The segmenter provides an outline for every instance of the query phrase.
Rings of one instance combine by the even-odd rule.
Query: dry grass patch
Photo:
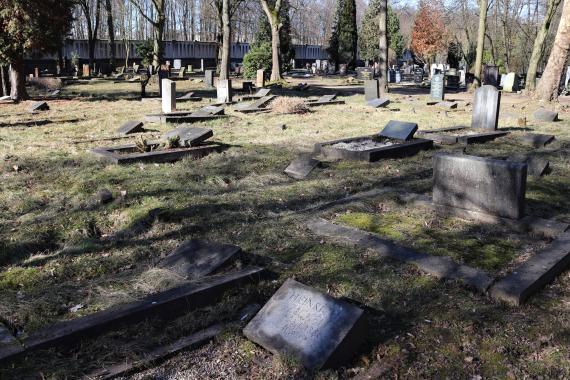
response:
[[[279,97],[274,101],[272,105],[272,109],[275,113],[280,114],[304,114],[309,112],[310,110],[308,106],[302,98],[294,97]]]

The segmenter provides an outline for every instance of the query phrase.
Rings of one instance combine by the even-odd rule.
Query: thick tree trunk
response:
[[[552,50],[542,77],[537,88],[537,94],[539,99],[547,101],[556,100],[558,96],[560,81],[564,67],[570,48],[570,0],[566,0],[563,7],[560,21]]]
[[[547,10],[542,24],[537,34],[535,39],[532,53],[529,61],[529,65],[526,78],[526,90],[529,92],[533,92],[536,88],[536,75],[539,63],[544,53],[544,43],[548,34],[552,20],[561,1],[562,0],[548,0]]]
[[[275,21],[271,23],[272,37],[272,66],[271,81],[278,81],[282,79],[281,73],[280,52],[280,38],[279,27]]]
[[[113,20],[113,15],[112,4],[111,0],[106,0],[107,23],[108,27],[108,31],[110,46],[110,60],[111,70],[114,70],[116,62],[115,36]]]
[[[158,16],[158,21],[154,27],[153,34],[153,67],[158,70],[163,59],[163,39],[164,29],[166,18],[163,10]]]
[[[89,61],[89,66],[92,72],[93,71],[95,70],[94,64],[95,46],[95,44],[96,40],[91,38],[90,37],[88,41]]]
[[[220,76],[220,80],[229,79],[231,51],[231,35],[230,8],[229,4],[230,0],[223,0],[222,15],[222,25],[223,31],[222,46],[221,59]]]
[[[379,15],[379,60],[378,59],[380,73],[379,78],[380,94],[383,95],[387,92],[388,88],[387,72],[388,70],[388,52],[387,29],[387,0],[383,0],[381,3],[381,7]]]
[[[481,78],[482,72],[483,50],[484,50],[485,35],[487,12],[488,0],[481,0],[479,4],[480,8],[479,22],[477,44],[476,56],[476,60],[474,70],[474,74],[475,78],[473,83],[472,88],[476,88],[481,86],[482,82]]]
[[[25,86],[25,82],[24,65],[23,59],[19,59],[11,63],[10,70],[10,77],[11,91],[10,95],[12,99],[16,101],[27,100],[28,96]]]
[[[9,90],[8,76],[6,72],[6,66],[2,65],[0,65],[0,76],[2,91],[2,96],[6,96],[10,95]]]

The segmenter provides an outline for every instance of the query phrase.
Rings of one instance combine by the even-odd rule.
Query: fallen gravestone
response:
[[[283,171],[291,177],[297,179],[303,179],[307,177],[313,169],[321,163],[317,160],[309,157],[299,157],[291,162],[288,167]]]
[[[414,123],[390,120],[384,128],[379,134],[380,136],[406,141],[410,140],[418,129],[418,125]]]
[[[555,136],[553,135],[537,134],[527,134],[521,137],[521,141],[526,145],[533,146],[531,147],[538,148],[543,147],[547,145],[552,142],[555,138]]]
[[[441,101],[443,102],[439,102],[435,105],[438,107],[448,109],[456,109],[458,105],[456,102],[446,101]]]
[[[184,95],[180,97],[177,98],[177,101],[198,101],[203,100],[201,99],[203,98],[194,96],[194,92],[189,92]]]
[[[232,245],[199,240],[191,240],[184,243],[166,257],[160,261],[158,267],[170,270],[187,279],[193,280],[201,278],[212,273],[220,267],[235,258],[241,251],[240,247]]]
[[[255,94],[242,97],[242,100],[251,100],[260,99],[269,95],[271,89],[261,88]]]
[[[244,336],[276,354],[295,358],[304,366],[309,369],[317,370],[324,367],[335,367],[340,365],[352,356],[365,336],[365,323],[363,310],[352,304],[339,300],[289,278],[277,291],[260,311],[244,329]]]
[[[45,111],[50,109],[48,104],[44,101],[37,101],[39,102],[34,102],[28,109],[29,112],[32,113],[36,111]]]
[[[554,122],[558,120],[558,114],[557,112],[543,109],[539,109],[533,113],[533,116],[536,121],[549,122]]]
[[[369,106],[376,108],[387,106],[390,102],[390,100],[386,98],[376,98],[378,99],[373,99],[368,101],[367,104]]]
[[[252,113],[259,112],[267,110],[267,105],[277,96],[273,95],[269,95],[258,99],[250,103],[246,103],[240,104],[234,107],[235,111],[245,113]]]
[[[179,146],[186,147],[196,146],[213,136],[213,132],[211,129],[182,126],[167,132],[163,136],[163,140],[167,140],[175,138],[179,138],[178,142]]]
[[[478,128],[495,130],[497,129],[500,105],[500,93],[494,86],[488,85],[484,85],[476,90],[474,96],[472,119],[471,128]]]
[[[431,83],[430,95],[432,100],[442,101],[444,98],[444,75],[442,74],[436,74],[432,76]]]
[[[518,162],[527,164],[527,174],[533,177],[538,178],[546,174],[549,168],[549,160],[537,157],[532,155],[520,154],[515,154],[507,158],[507,162],[508,161]]]
[[[433,203],[437,206],[435,210],[453,213],[455,208],[496,216],[514,219],[521,219],[524,215],[524,207],[527,172],[527,165],[523,163],[463,155],[437,154],[434,156],[433,183]]]
[[[140,121],[127,121],[127,122],[123,124],[120,128],[117,129],[117,133],[124,135],[130,134],[133,133],[142,132],[144,123]]]
[[[217,116],[224,115],[224,108],[219,106],[215,106],[211,105],[212,106],[205,106],[194,112],[191,114],[194,116],[202,117],[203,116]]]
[[[364,83],[365,99],[367,102],[375,99],[380,98],[380,93],[379,82],[380,81],[372,79],[374,80],[365,80]]]
[[[346,102],[339,100],[334,100],[336,99],[336,95],[323,95],[315,101],[310,101],[306,103],[307,105],[311,107],[315,106],[330,105],[339,104],[343,104]]]

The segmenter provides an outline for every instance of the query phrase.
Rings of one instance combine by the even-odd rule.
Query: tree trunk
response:
[[[17,60],[12,62],[10,66],[10,70],[11,98],[16,101],[27,100],[28,96],[25,85],[24,63],[23,58]]]
[[[542,24],[536,35],[527,73],[526,80],[526,90],[529,92],[533,92],[536,88],[536,74],[539,62],[543,55],[545,46],[544,45],[552,21],[561,0],[548,0],[547,10]]]
[[[566,0],[563,7],[560,21],[550,56],[537,90],[537,94],[539,99],[547,101],[556,100],[558,95],[561,77],[570,47],[570,0]]]
[[[477,44],[476,55],[476,59],[474,71],[474,80],[472,88],[476,88],[481,86],[482,82],[481,78],[482,70],[483,52],[484,48],[485,36],[486,21],[487,13],[487,0],[481,0],[479,5],[480,9]]]
[[[383,95],[387,92],[388,86],[387,74],[388,66],[388,52],[387,29],[387,0],[383,0],[381,3],[381,7],[379,15],[379,55],[378,60],[380,73],[379,78],[380,94]]]
[[[153,53],[153,66],[157,72],[163,59],[163,41],[164,27],[166,18],[165,17],[163,9],[158,15],[158,21],[154,27],[153,34],[153,42],[154,46]]]
[[[220,76],[220,80],[224,80],[229,79],[231,51],[231,31],[230,12],[230,8],[229,4],[230,0],[223,0],[222,15],[222,25],[223,31],[222,46],[221,59]]]
[[[112,4],[111,0],[106,0],[107,23],[108,27],[108,31],[110,47],[110,62],[111,70],[114,70],[116,62],[115,36],[113,20],[113,15]]]
[[[278,21],[274,19],[271,24],[272,36],[272,66],[271,81],[277,81],[282,80],[281,72],[280,59],[280,37]],[[277,19],[280,16],[276,16]]]
[[[0,76],[2,91],[2,96],[7,96],[11,94],[9,94],[8,77],[5,70],[6,70],[4,65],[0,65]]]

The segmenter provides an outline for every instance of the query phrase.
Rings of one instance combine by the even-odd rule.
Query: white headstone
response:
[[[220,103],[231,103],[233,97],[231,80],[219,80],[217,86],[217,101]]]
[[[512,72],[506,75],[502,76],[501,75],[501,79],[503,91],[510,92],[512,92],[517,91],[516,80],[516,73]],[[503,77],[505,78],[503,82]]]
[[[203,73],[204,69],[204,59],[201,59],[201,70]]]
[[[459,70],[460,84],[461,86],[465,86],[466,84],[466,74],[465,70]]]
[[[162,79],[162,109],[163,113],[170,113],[176,111],[176,83],[168,79]]]
[[[435,73],[436,68],[437,70],[437,63],[436,65],[435,63],[431,65],[430,72],[430,77],[434,75]]]
[[[182,63],[181,59],[174,59],[174,69],[181,69],[182,65]]]

